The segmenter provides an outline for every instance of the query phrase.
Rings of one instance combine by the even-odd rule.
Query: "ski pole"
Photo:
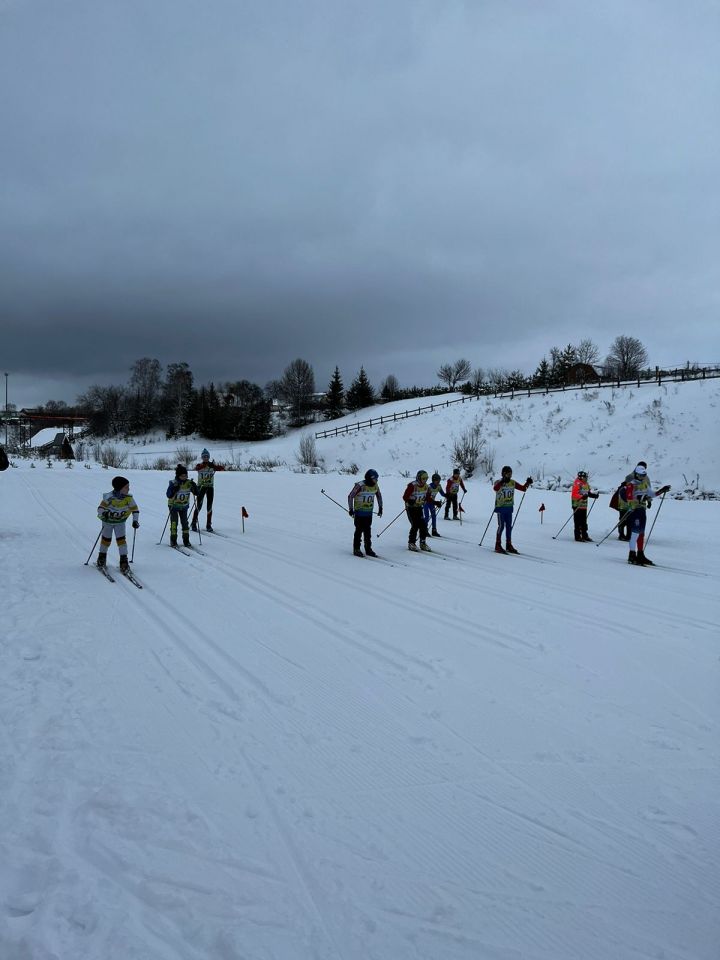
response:
[[[571,514],[566,520],[558,531],[557,534],[552,537],[552,539],[557,539],[560,534],[564,529],[570,521],[570,520],[574,518],[575,512],[576,512],[574,507]]]
[[[158,541],[158,545],[162,544],[162,543],[164,536],[165,531],[170,517],[170,510],[168,510],[168,512],[161,536],[160,540]]]
[[[199,544],[202,545],[202,539],[200,530],[199,515],[199,511],[197,508],[197,499],[198,498],[194,497],[193,502],[193,512],[198,514],[197,530],[198,534]]]
[[[462,515],[464,511],[462,506],[462,502],[467,491],[464,491],[460,499],[458,507],[458,513],[461,526],[462,526]]]
[[[660,511],[665,500],[666,494],[662,493],[661,501],[652,523],[650,530],[645,540],[645,547],[649,541],[651,535],[656,522]]]
[[[511,533],[514,528],[516,521],[525,498],[526,492],[528,491],[524,491],[516,514],[511,525]]]
[[[84,565],[88,565],[97,544],[100,538],[102,531],[102,527],[100,532],[99,532],[88,557]]]
[[[131,555],[129,563],[133,563],[134,559],[135,542],[137,530],[134,526],[133,531],[133,538]]]
[[[339,502],[331,497],[326,493],[324,489],[321,489],[321,493],[328,499],[339,507],[345,513],[347,513],[347,508],[343,507]]]
[[[622,514],[617,522],[603,538],[595,545],[598,547],[608,539],[614,531],[618,529],[620,525],[626,521],[627,515],[630,511],[626,511],[624,515]]]
[[[564,523],[556,535],[553,536],[552,539],[557,539],[562,531],[566,527],[570,520],[574,518],[575,514],[579,508],[573,508],[570,516]],[[587,512],[588,519],[597,501],[597,498],[595,497]]]
[[[406,512],[406,508],[403,508],[393,520],[384,527],[382,531],[379,532],[375,537],[378,538],[404,513]]]
[[[482,546],[483,541],[495,513],[495,509],[493,509],[487,524],[480,541],[479,546]]]

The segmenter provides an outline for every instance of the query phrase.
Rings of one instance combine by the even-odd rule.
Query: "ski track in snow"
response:
[[[674,580],[668,570],[629,570],[605,559],[626,546],[549,543],[549,530],[522,533],[533,553],[558,563],[527,564],[477,548],[477,523],[465,522],[462,536],[445,539],[446,564],[415,555],[396,567],[359,561],[348,553],[351,528],[306,497],[317,478],[236,475],[222,479],[253,490],[259,520],[244,537],[229,521],[228,537],[202,542],[207,556],[168,559],[150,543],[149,530],[164,523],[164,503],[155,474],[134,474],[133,488],[143,513],[135,565],[146,589],[109,583],[81,568],[97,529],[92,520],[106,474],[12,472],[11,504],[24,529],[0,535],[6,635],[3,648],[0,879],[0,959],[5,960],[176,960],[268,958],[328,960],[577,960],[649,958],[712,960],[717,942],[719,817],[717,761],[717,634],[716,561],[709,578]],[[375,545],[391,560],[405,552],[402,519]],[[279,488],[304,504],[301,520],[276,507]],[[671,559],[670,529],[656,553]],[[677,510],[701,510],[708,525],[707,505],[681,504]]]

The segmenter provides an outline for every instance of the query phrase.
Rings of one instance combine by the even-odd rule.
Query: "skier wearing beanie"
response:
[[[445,494],[446,500],[445,504],[444,517],[445,521],[449,519],[449,512],[451,505],[453,512],[453,520],[457,520],[459,512],[458,497],[460,489],[465,493],[467,492],[461,476],[460,468],[455,468],[451,477],[447,480]]]
[[[431,497],[424,505],[423,510],[423,514],[426,525],[431,522],[431,536],[440,537],[437,527],[437,510],[441,505],[441,500],[436,498],[445,498],[445,494],[442,489],[441,476],[437,473],[433,473],[431,482],[429,486]]]
[[[214,472],[224,471],[224,467],[210,460],[210,455],[208,449],[203,449],[201,453],[201,462],[195,465],[194,469],[198,474],[197,484],[199,492],[191,524],[193,531],[197,531],[199,514],[202,508],[204,499],[207,503],[206,512],[206,528],[207,532],[213,532],[212,521],[212,512],[214,496]]]
[[[575,540],[579,542],[592,542],[588,532],[587,519],[588,513],[587,504],[588,498],[597,499],[600,494],[590,491],[587,471],[581,470],[578,472],[571,491],[571,504],[573,512],[574,532]]]
[[[120,557],[120,570],[124,572],[129,570],[128,552],[126,536],[126,520],[132,515],[133,519],[132,528],[139,529],[139,508],[129,492],[129,479],[117,475],[112,481],[112,490],[104,494],[96,514],[102,523],[100,545],[96,562],[98,567],[105,567],[108,549],[111,543],[114,531]]]
[[[523,485],[512,478],[512,468],[504,465],[501,472],[501,479],[493,484],[493,488],[496,494],[495,509],[497,516],[497,528],[495,548],[495,552],[517,554],[518,552],[512,544],[511,539],[513,521],[514,499],[514,493],[516,489],[525,492],[533,482],[532,477],[528,477]],[[503,531],[505,532],[506,544],[504,550],[501,543]]]
[[[177,528],[179,519],[182,527],[183,545],[187,547],[191,546],[189,535],[188,510],[191,494],[198,496],[198,488],[194,481],[189,479],[187,469],[184,465],[178,464],[175,471],[175,478],[169,482],[166,494],[168,501],[168,507],[170,515],[170,546],[177,547]]]
[[[417,551],[417,537],[419,532],[420,542],[420,550],[427,552],[432,552],[426,542],[428,531],[424,516],[424,505],[429,502],[432,496],[428,482],[428,475],[426,471],[421,470],[416,473],[416,480],[408,484],[403,496],[410,525],[408,550]]]
[[[632,472],[627,475],[623,481],[618,487],[610,501],[611,505],[619,510],[620,518],[617,526],[618,534],[618,540],[626,542],[630,540],[630,529],[628,523],[628,518],[630,514],[630,509],[621,495],[625,485],[633,480],[634,473]],[[636,467],[643,467],[647,472],[647,463],[644,461],[639,461]]]
[[[348,496],[348,511],[350,516],[354,518],[353,554],[358,557],[362,557],[361,540],[364,541],[365,554],[370,557],[377,557],[371,546],[371,527],[375,501],[377,497],[378,507],[378,517],[382,517],[383,509],[383,500],[378,484],[378,474],[376,470],[371,469],[365,472],[364,480],[355,484]]]
[[[650,508],[653,496],[666,494],[671,488],[666,485],[653,492],[645,464],[639,463],[624,484],[620,493],[620,502],[627,505],[627,514],[626,523],[630,533],[628,563],[635,565],[653,565],[652,561],[644,555],[644,533],[646,525],[647,510]]]

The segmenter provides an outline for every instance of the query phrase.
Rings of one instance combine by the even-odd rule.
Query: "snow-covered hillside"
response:
[[[649,570],[626,565],[627,547],[612,536],[602,545],[574,543],[568,529],[552,539],[570,512],[568,493],[532,489],[518,512],[514,540],[524,556],[500,556],[478,545],[493,503],[486,477],[469,480],[463,523],[441,520],[435,555],[410,554],[404,515],[374,541],[384,560],[358,559],[351,554],[352,520],[320,491],[343,503],[355,478],[338,473],[228,472],[216,477],[215,536],[203,535],[202,555],[186,557],[157,544],[165,521],[167,472],[123,468],[142,512],[133,566],[145,589],[138,590],[118,574],[116,546],[111,547],[113,585],[85,562],[98,532],[95,509],[115,470],[22,462],[0,475],[2,620],[0,662],[0,960],[658,960],[716,960],[720,937],[720,863],[719,503],[666,500],[646,551],[660,565]],[[568,478],[583,464],[606,490],[642,456],[655,480],[681,486],[689,472],[718,489],[717,386],[709,383],[575,401],[578,418],[561,426],[557,396],[528,401],[479,401],[317,446],[332,471],[351,462],[379,469],[386,508],[376,534],[401,510],[405,470],[449,468],[452,436],[482,415],[499,465]],[[590,514],[590,533],[599,540],[616,518],[604,494]],[[298,435],[268,443],[266,454],[293,464]],[[176,443],[147,445],[146,456],[175,455]],[[664,431],[646,409],[660,398]],[[260,453],[237,446],[226,454],[240,460]]]
[[[413,475],[421,467],[447,475],[454,465],[452,454],[454,440],[472,424],[479,422],[487,451],[493,452],[496,471],[506,462],[524,475],[531,472],[544,487],[570,483],[579,467],[587,469],[595,486],[610,491],[641,458],[650,464],[651,476],[668,480],[676,492],[688,487],[720,493],[720,379],[694,382],[557,393],[502,399],[484,398],[450,406],[407,420],[367,428],[348,436],[320,439],[316,445],[325,472],[346,470],[355,464],[363,472],[370,463],[385,476]],[[267,442],[255,444],[212,443],[196,438],[189,443],[157,439],[152,443],[135,442],[128,447],[128,462],[140,466],[163,455],[175,462],[178,446],[190,446],[196,457],[207,444],[216,458],[245,465],[257,460],[278,461],[297,468],[298,436],[375,417],[386,416],[460,396],[450,396],[398,402],[364,410],[331,423],[319,423]]]

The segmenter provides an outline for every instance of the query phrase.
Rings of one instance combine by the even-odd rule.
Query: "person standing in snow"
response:
[[[419,533],[420,541],[420,550],[427,552],[432,552],[426,542],[428,535],[427,525],[424,518],[424,505],[429,502],[432,496],[428,482],[428,472],[421,470],[417,472],[415,481],[409,483],[403,495],[407,514],[410,524],[408,550],[417,551],[417,538]]]
[[[166,494],[168,501],[168,507],[170,515],[170,543],[173,547],[177,546],[177,534],[178,520],[180,520],[184,546],[190,546],[188,514],[191,493],[197,497],[198,493],[198,488],[194,481],[188,479],[188,471],[184,465],[178,464],[175,473],[175,478],[169,482]]]
[[[645,466],[639,463],[628,480],[624,484],[620,494],[620,499],[627,505],[628,513],[626,522],[630,531],[628,563],[634,565],[655,565],[644,553],[644,533],[646,525],[647,510],[650,508],[653,496],[666,494],[672,488],[666,485],[653,492],[650,480]]]
[[[619,511],[620,517],[617,527],[618,533],[618,540],[628,542],[631,536],[628,521],[630,509],[626,501],[621,497],[621,493],[625,485],[633,480],[633,474],[632,472],[627,475],[623,481],[618,487],[611,499],[610,504]],[[644,461],[639,461],[637,466],[647,469],[647,463]]]
[[[119,565],[122,572],[129,570],[128,550],[126,536],[126,521],[132,514],[134,530],[139,528],[139,509],[129,490],[129,479],[117,475],[112,481],[112,490],[104,494],[98,507],[97,514],[102,523],[100,543],[96,564],[100,567],[106,567],[107,554],[114,533],[120,556]]]
[[[201,462],[194,467],[198,474],[197,484],[199,491],[191,525],[193,531],[197,531],[199,514],[203,506],[203,502],[206,498],[206,528],[207,532],[213,532],[212,521],[212,514],[214,495],[214,473],[224,471],[224,467],[210,460],[210,455],[208,449],[203,449],[201,453]]]
[[[574,532],[575,540],[579,542],[592,542],[588,532],[587,518],[588,512],[587,504],[588,498],[597,499],[600,494],[590,491],[587,471],[581,470],[578,472],[571,491],[571,503],[573,512]]]
[[[497,516],[497,528],[495,548],[495,552],[502,554],[506,553],[517,554],[518,552],[511,542],[514,505],[514,493],[516,489],[524,493],[533,482],[532,477],[528,477],[523,485],[512,478],[512,468],[508,466],[503,466],[500,479],[492,485],[496,495],[495,506],[495,512]],[[506,545],[504,550],[501,543],[503,531],[505,532]]]
[[[465,494],[467,491],[461,476],[460,468],[455,468],[451,477],[446,481],[444,519],[448,521],[450,508],[452,507],[453,515],[452,519],[457,521],[459,512],[458,494],[461,489]]]
[[[8,469],[9,465],[9,460],[6,453],[5,449],[2,447],[0,447],[0,472]]]
[[[378,474],[376,470],[371,469],[365,472],[364,481],[356,483],[348,495],[348,511],[350,516],[354,518],[354,525],[353,554],[362,558],[361,541],[364,541],[365,554],[370,557],[378,556],[372,549],[371,538],[371,527],[375,501],[377,497],[378,507],[378,517],[382,517],[383,509],[382,495],[378,485]]]
[[[431,536],[440,537],[437,527],[437,510],[441,505],[441,500],[436,498],[444,498],[445,495],[442,489],[441,478],[440,474],[434,472],[431,482],[429,486],[431,497],[423,506],[423,513],[426,526],[431,522]]]

